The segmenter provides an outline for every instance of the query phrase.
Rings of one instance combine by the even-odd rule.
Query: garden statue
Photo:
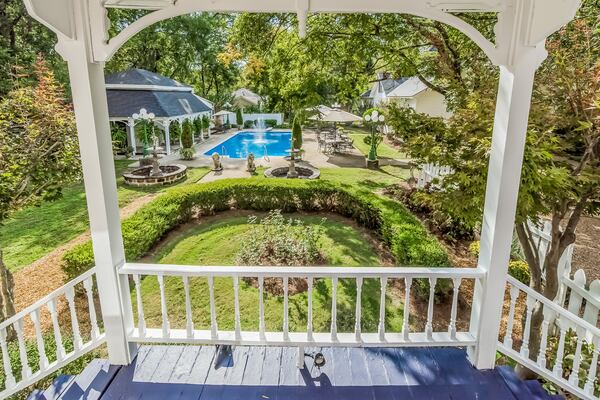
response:
[[[247,159],[247,171],[251,173],[254,173],[256,170],[255,157],[253,153],[249,153]]]
[[[211,157],[212,157],[213,163],[214,164],[213,171],[222,171],[223,169],[220,155],[216,152],[214,153],[213,153]]]

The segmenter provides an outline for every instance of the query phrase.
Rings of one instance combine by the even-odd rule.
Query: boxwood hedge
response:
[[[142,208],[122,222],[122,231],[127,260],[137,260],[151,249],[167,232],[195,216],[208,215],[234,208],[248,210],[265,211],[279,209],[284,212],[307,211],[332,212],[351,218],[359,224],[377,232],[395,257],[398,265],[437,267],[449,266],[448,254],[444,248],[403,205],[395,201],[364,190],[357,190],[349,186],[326,181],[226,179],[204,184],[192,185],[171,189]],[[78,276],[94,264],[91,241],[76,247],[65,254],[63,260],[63,269],[69,279]],[[424,282],[418,285],[423,289],[428,285]]]

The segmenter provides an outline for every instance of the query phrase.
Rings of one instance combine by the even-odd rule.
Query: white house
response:
[[[232,101],[234,106],[238,108],[243,109],[247,107],[258,107],[262,102],[261,96],[255,93],[248,89],[244,88],[240,88],[233,93],[233,99]]]
[[[363,103],[375,106],[391,102],[397,102],[402,105],[413,108],[416,112],[427,114],[434,117],[439,117],[448,118],[451,114],[447,109],[445,98],[442,94],[429,88],[417,77],[394,79],[390,78],[388,74],[378,74],[378,78],[369,90],[362,95]]]

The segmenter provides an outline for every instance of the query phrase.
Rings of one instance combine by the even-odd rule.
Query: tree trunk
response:
[[[6,320],[15,314],[14,297],[13,298],[14,286],[14,282],[12,274],[8,269],[3,260],[3,254],[1,248],[0,251],[0,320]],[[10,326],[7,330],[8,339],[11,340],[15,338],[15,330]]]

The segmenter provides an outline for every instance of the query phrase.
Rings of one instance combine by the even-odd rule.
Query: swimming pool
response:
[[[218,153],[222,156],[228,156],[231,158],[246,158],[249,153],[253,153],[257,158],[265,156],[264,155],[266,145],[267,155],[275,157],[289,155],[288,151],[291,147],[291,131],[241,131],[225,141],[205,152],[204,155],[211,156],[214,152]]]

